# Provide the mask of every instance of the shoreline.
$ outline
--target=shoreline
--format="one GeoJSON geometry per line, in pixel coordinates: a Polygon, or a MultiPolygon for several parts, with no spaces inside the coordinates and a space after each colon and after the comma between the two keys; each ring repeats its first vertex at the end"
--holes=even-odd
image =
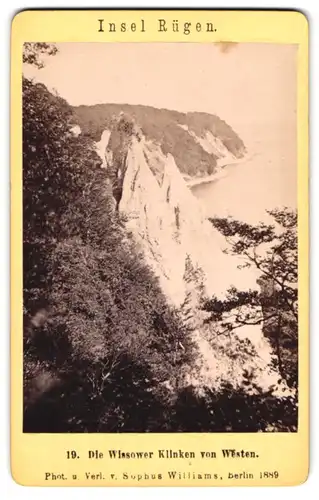
{"type": "Polygon", "coordinates": [[[194,187],[198,185],[209,183],[222,178],[226,176],[227,172],[227,167],[241,164],[246,162],[252,159],[253,155],[248,155],[243,158],[239,159],[217,166],[217,171],[211,175],[202,177],[194,178],[184,178],[187,185],[190,188],[194,187]]]}
{"type": "Polygon", "coordinates": [[[199,185],[209,183],[224,177],[227,173],[222,170],[224,170],[224,166],[222,169],[215,173],[208,176],[203,177],[199,178],[189,179],[190,180],[185,179],[187,186],[191,188],[196,186],[199,185]]]}

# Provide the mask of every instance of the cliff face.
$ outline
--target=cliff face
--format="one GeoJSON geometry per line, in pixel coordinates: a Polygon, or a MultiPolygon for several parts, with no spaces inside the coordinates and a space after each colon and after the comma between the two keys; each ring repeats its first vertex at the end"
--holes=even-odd
{"type": "MultiPolygon", "coordinates": [[[[104,159],[117,208],[127,218],[127,227],[140,247],[149,265],[158,278],[163,291],[168,299],[180,312],[185,323],[193,331],[193,337],[199,347],[199,357],[185,379],[185,383],[195,385],[202,388],[212,386],[217,389],[227,382],[236,386],[242,383],[245,371],[252,372],[258,384],[263,388],[275,383],[279,376],[268,367],[272,358],[270,346],[263,336],[259,326],[250,326],[230,338],[218,335],[218,327],[205,324],[205,313],[201,308],[203,299],[214,294],[220,297],[224,296],[230,284],[243,286],[243,272],[238,270],[236,260],[225,255],[222,250],[225,245],[224,239],[205,218],[198,201],[192,194],[175,162],[174,157],[170,154],[165,155],[159,146],[148,140],[132,120],[122,114],[119,120],[109,137],[104,159]],[[246,344],[248,338],[254,352],[250,354],[246,344]]],[[[256,288],[256,277],[249,272],[245,278],[246,288],[256,288]]]]}

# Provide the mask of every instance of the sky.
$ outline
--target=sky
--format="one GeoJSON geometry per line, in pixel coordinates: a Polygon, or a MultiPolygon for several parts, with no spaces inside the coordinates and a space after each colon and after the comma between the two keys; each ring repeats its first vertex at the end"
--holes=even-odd
{"type": "Polygon", "coordinates": [[[202,111],[216,114],[230,124],[239,134],[251,136],[260,126],[276,128],[292,132],[295,126],[296,114],[296,62],[297,46],[260,43],[247,43],[228,45],[188,43],[57,43],[59,51],[57,55],[47,59],[45,68],[41,70],[29,67],[24,68],[25,75],[43,82],[50,88],[55,88],[71,105],[103,103],[119,103],[142,104],[182,111],[202,111]]]}

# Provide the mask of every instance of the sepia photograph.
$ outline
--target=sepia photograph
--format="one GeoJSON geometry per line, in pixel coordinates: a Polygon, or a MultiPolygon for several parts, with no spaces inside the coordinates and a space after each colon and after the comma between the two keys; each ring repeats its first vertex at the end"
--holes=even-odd
{"type": "Polygon", "coordinates": [[[215,42],[211,43],[102,43],[76,42],[50,43],[24,42],[22,58],[23,156],[23,433],[285,433],[298,431],[298,251],[297,224],[297,44],[215,42]]]}

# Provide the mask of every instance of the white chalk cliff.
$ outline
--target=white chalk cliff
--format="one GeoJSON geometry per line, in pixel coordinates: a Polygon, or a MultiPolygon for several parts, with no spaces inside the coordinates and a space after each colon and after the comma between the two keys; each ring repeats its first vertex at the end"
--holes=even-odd
{"type": "Polygon", "coordinates": [[[132,123],[127,124],[127,118],[122,116],[117,127],[110,133],[106,130],[98,147],[108,170],[118,210],[127,216],[127,226],[142,249],[146,260],[159,280],[161,287],[169,302],[179,309],[184,321],[191,329],[199,351],[198,359],[185,378],[185,384],[190,384],[202,390],[206,387],[218,391],[226,381],[236,387],[241,386],[245,371],[253,374],[256,384],[264,389],[278,382],[278,373],[269,367],[272,357],[270,345],[263,335],[260,326],[244,327],[230,338],[224,335],[218,335],[217,325],[203,323],[206,314],[201,308],[202,299],[213,294],[223,298],[230,285],[256,289],[256,275],[251,272],[239,271],[237,259],[225,255],[222,250],[225,246],[224,238],[205,217],[199,202],[193,195],[176,165],[173,156],[163,154],[160,145],[147,141],[139,129],[132,123]],[[249,355],[248,338],[254,347],[254,353],[249,355]]]}
{"type": "Polygon", "coordinates": [[[212,154],[217,158],[217,166],[223,165],[227,163],[231,163],[239,160],[234,154],[230,152],[220,139],[220,138],[215,136],[210,130],[206,130],[203,136],[198,136],[186,125],[179,125],[182,129],[188,132],[190,136],[194,138],[194,139],[207,153],[212,154]]]}

